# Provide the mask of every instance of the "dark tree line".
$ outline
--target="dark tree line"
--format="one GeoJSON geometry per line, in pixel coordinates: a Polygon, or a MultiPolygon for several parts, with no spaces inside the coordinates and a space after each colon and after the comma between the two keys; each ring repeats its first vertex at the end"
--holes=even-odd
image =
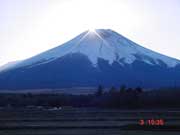
{"type": "Polygon", "coordinates": [[[180,108],[180,89],[176,88],[175,90],[174,88],[158,89],[149,91],[145,90],[140,87],[134,88],[129,88],[124,85],[123,85],[118,88],[117,88],[113,86],[110,88],[105,88],[104,89],[102,85],[99,85],[97,89],[94,93],[95,94],[83,95],[61,94],[51,94],[53,93],[45,94],[36,94],[30,93],[22,94],[15,94],[1,93],[0,96],[0,107],[23,107],[34,106],[55,107],[69,106],[76,107],[92,107],[111,108],[130,109],[149,108],[147,109],[154,108],[180,108]]]}
{"type": "Polygon", "coordinates": [[[140,96],[143,92],[143,89],[140,87],[134,88],[136,89],[130,88],[128,88],[124,85],[123,85],[118,89],[113,86],[110,88],[108,92],[106,92],[104,91],[102,86],[99,86],[97,91],[95,95],[99,98],[99,99],[97,104],[99,104],[103,107],[120,108],[137,108],[141,106],[140,96]]]}

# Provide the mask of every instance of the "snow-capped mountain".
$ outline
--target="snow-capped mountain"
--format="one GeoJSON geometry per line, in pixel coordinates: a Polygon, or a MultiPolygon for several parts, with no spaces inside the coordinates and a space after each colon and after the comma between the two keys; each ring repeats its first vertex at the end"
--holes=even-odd
{"type": "Polygon", "coordinates": [[[145,48],[139,45],[119,34],[109,29],[98,29],[94,31],[86,31],[82,33],[73,39],[57,47],[20,62],[9,68],[4,70],[0,74],[0,81],[5,82],[2,86],[0,83],[0,88],[50,88],[54,87],[57,88],[61,87],[88,86],[95,86],[99,84],[108,85],[106,86],[114,85],[118,85],[125,84],[134,86],[141,85],[145,87],[150,87],[171,86],[175,84],[175,82],[180,82],[180,73],[179,69],[180,61],[176,59],[166,56],[145,48]]]}
{"type": "Polygon", "coordinates": [[[115,61],[123,65],[125,63],[130,64],[132,63],[140,57],[142,62],[143,61],[149,64],[161,64],[161,62],[163,62],[169,67],[173,67],[180,63],[180,61],[163,55],[142,47],[128,39],[117,33],[111,30],[99,29],[95,30],[97,31],[88,31],[84,32],[70,41],[64,44],[50,50],[46,52],[42,53],[23,62],[18,66],[25,66],[32,65],[34,66],[40,64],[47,63],[51,61],[61,57],[68,54],[79,53],[81,53],[87,56],[94,66],[96,66],[99,58],[106,60],[111,64],[115,61]]]}

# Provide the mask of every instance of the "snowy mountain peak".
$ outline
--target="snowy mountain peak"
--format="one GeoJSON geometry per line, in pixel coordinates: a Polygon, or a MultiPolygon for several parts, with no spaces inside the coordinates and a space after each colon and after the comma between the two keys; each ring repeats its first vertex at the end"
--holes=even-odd
{"type": "Polygon", "coordinates": [[[130,64],[137,60],[142,61],[151,65],[159,65],[164,64],[168,67],[175,67],[178,63],[179,65],[180,61],[155,52],[145,48],[137,44],[121,35],[114,31],[109,29],[97,29],[93,31],[91,31],[87,30],[71,40],[57,47],[40,54],[28,59],[23,61],[17,66],[15,67],[30,66],[37,66],[41,64],[47,63],[54,60],[62,57],[68,54],[79,53],[80,53],[87,56],[91,62],[96,68],[98,61],[99,58],[106,60],[111,64],[114,62],[117,62],[122,65],[129,64],[130,64]]]}

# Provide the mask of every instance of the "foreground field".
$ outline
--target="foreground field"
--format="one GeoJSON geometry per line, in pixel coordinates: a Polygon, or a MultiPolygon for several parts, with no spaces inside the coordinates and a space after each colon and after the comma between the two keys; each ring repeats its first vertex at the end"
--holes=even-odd
{"type": "Polygon", "coordinates": [[[179,135],[180,131],[180,112],[178,111],[156,110],[152,111],[138,110],[133,111],[123,110],[113,110],[86,108],[60,108],[62,109],[52,108],[47,109],[43,108],[17,109],[10,108],[12,109],[6,109],[2,108],[0,111],[0,135],[153,135],[179,135]],[[140,126],[138,121],[142,119],[146,120],[153,119],[162,119],[166,122],[161,126],[155,125],[150,125],[140,126]]]}

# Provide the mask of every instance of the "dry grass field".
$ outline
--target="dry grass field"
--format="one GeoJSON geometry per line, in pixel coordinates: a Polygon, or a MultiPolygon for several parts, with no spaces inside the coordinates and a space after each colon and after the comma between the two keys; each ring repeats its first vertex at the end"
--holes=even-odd
{"type": "Polygon", "coordinates": [[[45,108],[15,109],[11,108],[7,109],[1,108],[0,111],[0,135],[153,135],[180,135],[180,111],[167,111],[161,110],[155,111],[135,110],[128,111],[130,110],[117,110],[86,108],[75,108],[49,109],[45,108]],[[139,125],[139,119],[164,119],[166,123],[162,126],[154,126],[150,125],[142,126],[139,125]]]}

